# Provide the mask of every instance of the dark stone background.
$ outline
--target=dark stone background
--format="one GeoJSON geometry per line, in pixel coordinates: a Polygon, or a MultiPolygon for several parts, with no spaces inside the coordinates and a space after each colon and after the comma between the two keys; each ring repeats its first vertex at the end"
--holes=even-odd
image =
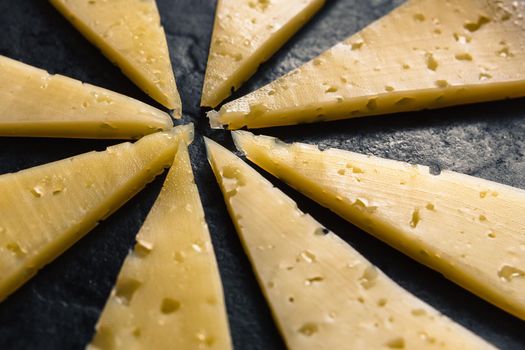
{"type": "MultiPolygon", "coordinates": [[[[262,132],[290,141],[298,140],[357,151],[461,172],[519,187],[525,189],[525,99],[520,99],[422,112],[328,123],[269,129],[262,132]]],[[[0,305],[0,349],[82,349],[92,337],[94,326],[126,254],[163,181],[162,175],[121,209],[52,263],[0,305]]],[[[166,29],[173,65],[184,105],[184,122],[195,122],[198,135],[191,148],[194,170],[213,239],[223,280],[232,335],[236,349],[281,349],[283,345],[224,206],[221,194],[206,160],[201,135],[206,135],[233,149],[229,132],[211,130],[199,105],[201,89],[214,13],[215,0],[158,0],[163,23],[166,29]]],[[[0,0],[0,54],[40,67],[129,95],[153,105],[158,106],[128,80],[44,0],[0,0]]],[[[518,349],[525,347],[525,323],[492,306],[350,225],[316,204],[272,179],[276,185],[298,201],[299,206],[346,240],[401,285],[439,310],[501,348],[518,349]]],[[[333,0],[249,81],[236,96],[240,96],[272,80],[313,57],[387,12],[402,0],[333,0]]],[[[96,149],[100,151],[115,141],[0,138],[0,173],[11,172],[96,149]]]]}

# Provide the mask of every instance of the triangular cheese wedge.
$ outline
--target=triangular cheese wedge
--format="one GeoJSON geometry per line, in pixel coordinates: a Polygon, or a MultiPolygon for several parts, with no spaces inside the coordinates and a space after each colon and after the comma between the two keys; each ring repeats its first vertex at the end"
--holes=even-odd
{"type": "Polygon", "coordinates": [[[145,92],[162,105],[173,110],[176,118],[180,118],[181,110],[181,103],[172,68],[165,33],[160,21],[160,17],[155,0],[112,0],[108,1],[62,0],[49,0],[85,37],[95,45],[113,62],[137,85],[145,92]]]}
{"type": "Polygon", "coordinates": [[[289,145],[273,138],[262,136],[256,137],[246,132],[235,132],[234,137],[237,145],[253,162],[361,228],[422,263],[438,271],[448,278],[488,301],[520,318],[525,320],[525,191],[486,180],[445,170],[439,175],[432,175],[429,168],[335,149],[320,150],[315,146],[296,143],[289,145]]]}
{"type": "Polygon", "coordinates": [[[255,73],[261,63],[267,60],[321,8],[326,0],[284,0],[270,1],[218,0],[215,21],[208,60],[201,101],[201,106],[215,107],[230,95],[233,90],[237,90],[249,77],[255,73]]]}
{"type": "Polygon", "coordinates": [[[520,1],[502,0],[454,0],[446,1],[424,0],[409,0],[405,4],[348,39],[330,49],[308,63],[258,90],[223,106],[218,113],[213,111],[209,114],[213,127],[225,126],[231,129],[237,129],[242,127],[255,128],[333,120],[407,111],[524,96],[525,92],[525,71],[523,67],[525,56],[525,3],[520,1]]]}
{"type": "Polygon", "coordinates": [[[68,137],[85,138],[116,138],[123,139],[136,138],[161,130],[169,130],[174,126],[168,114],[141,102],[117,93],[60,75],[50,75],[45,71],[8,58],[0,55],[0,136],[68,137]]]}
{"type": "Polygon", "coordinates": [[[447,349],[491,349],[492,346],[444,316],[396,284],[350,246],[311,217],[298,209],[296,203],[234,155],[214,142],[207,140],[210,162],[223,192],[228,209],[256,273],[260,285],[271,307],[275,319],[289,349],[433,349],[437,347],[447,349]]]}
{"type": "Polygon", "coordinates": [[[114,288],[97,325],[97,333],[88,349],[232,349],[221,282],[208,229],[205,220],[204,213],[195,182],[186,145],[181,141],[173,165],[168,174],[161,192],[137,236],[137,243],[132,253],[126,258],[114,288]]]}
{"type": "Polygon", "coordinates": [[[106,151],[89,153],[13,173],[0,175],[0,301],[4,299],[45,265],[63,252],[110,214],[116,210],[140,190],[166,167],[172,163],[180,137],[189,138],[193,128],[186,126],[176,128],[169,132],[157,133],[145,137],[133,144],[125,143],[109,147],[106,151]]]}

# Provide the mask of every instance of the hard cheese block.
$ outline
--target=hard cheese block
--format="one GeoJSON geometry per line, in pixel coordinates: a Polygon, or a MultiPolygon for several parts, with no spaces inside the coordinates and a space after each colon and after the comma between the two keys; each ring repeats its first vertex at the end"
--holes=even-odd
{"type": "Polygon", "coordinates": [[[409,0],[399,8],[297,69],[256,91],[223,106],[219,111],[209,113],[213,127],[225,126],[231,129],[237,129],[242,127],[255,128],[341,119],[430,108],[524,96],[525,92],[525,71],[522,66],[525,59],[525,5],[524,1],[499,0],[409,0]]]}
{"type": "Polygon", "coordinates": [[[188,126],[175,128],[168,132],[156,133],[145,137],[133,144],[125,143],[110,147],[106,151],[89,153],[13,173],[0,175],[0,272],[0,301],[4,299],[33,275],[43,266],[59,255],[110,214],[117,209],[172,163],[180,137],[188,138],[193,129],[188,126]]]}
{"type": "Polygon", "coordinates": [[[210,49],[201,102],[201,106],[215,107],[237,89],[258,69],[259,65],[269,58],[323,6],[325,0],[218,0],[215,22],[210,49]]]}
{"type": "Polygon", "coordinates": [[[222,189],[228,209],[256,273],[261,287],[271,307],[275,319],[290,349],[433,349],[490,349],[490,345],[441,314],[397,285],[350,246],[308,215],[301,212],[293,201],[246,164],[222,147],[208,140],[208,155],[218,181],[222,189]]]}
{"type": "Polygon", "coordinates": [[[165,34],[160,22],[160,17],[155,0],[61,0],[49,0],[83,35],[95,45],[130,78],[133,82],[154,99],[166,107],[174,110],[175,117],[180,117],[181,109],[181,103],[172,68],[165,34]]]}
{"type": "Polygon", "coordinates": [[[59,75],[50,75],[45,71],[8,58],[0,55],[0,135],[5,136],[71,137],[86,138],[137,138],[161,130],[170,130],[173,124],[169,115],[144,103],[114,92],[59,75]]]}
{"type": "Polygon", "coordinates": [[[181,142],[171,169],[159,196],[137,236],[137,242],[133,251],[126,259],[114,288],[97,325],[97,333],[89,349],[232,349],[231,344],[221,282],[203,210],[194,180],[186,145],[181,142]]]}
{"type": "Polygon", "coordinates": [[[262,136],[257,137],[245,132],[235,132],[235,139],[238,146],[248,157],[258,165],[354,224],[422,263],[438,271],[450,279],[481,297],[520,318],[525,320],[525,216],[525,191],[489,181],[445,170],[439,175],[431,175],[429,168],[335,149],[321,151],[315,146],[303,144],[285,144],[273,138],[262,136]]]}

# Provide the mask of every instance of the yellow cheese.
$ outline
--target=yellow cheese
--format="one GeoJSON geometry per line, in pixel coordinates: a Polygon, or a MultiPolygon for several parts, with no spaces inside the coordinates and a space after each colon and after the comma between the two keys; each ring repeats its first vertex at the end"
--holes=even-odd
{"type": "Polygon", "coordinates": [[[231,129],[237,129],[242,127],[255,128],[333,120],[407,111],[524,96],[525,92],[525,71],[522,66],[525,59],[525,2],[508,0],[409,0],[399,8],[297,69],[256,91],[223,106],[218,113],[213,111],[209,114],[213,127],[226,126],[231,129]]]}
{"type": "Polygon", "coordinates": [[[230,95],[232,91],[237,89],[258,69],[259,65],[268,59],[321,8],[326,0],[218,0],[216,15],[201,102],[201,106],[215,107],[230,95]]]}
{"type": "Polygon", "coordinates": [[[256,273],[261,287],[271,307],[275,319],[289,349],[426,349],[492,349],[492,346],[444,316],[396,284],[350,246],[307,214],[302,213],[294,202],[241,160],[217,144],[208,140],[207,145],[210,162],[223,192],[228,209],[256,273]]]}
{"type": "Polygon", "coordinates": [[[428,167],[415,165],[334,149],[321,151],[315,146],[303,144],[285,144],[273,138],[263,136],[257,137],[245,132],[237,132],[234,136],[238,147],[253,161],[258,165],[354,224],[422,263],[440,272],[448,278],[488,301],[525,321],[525,191],[486,180],[445,170],[438,175],[432,175],[428,167]]]}
{"type": "Polygon", "coordinates": [[[105,152],[93,152],[9,174],[0,175],[0,272],[0,301],[4,299],[17,288],[34,275],[39,269],[59,255],[105,218],[117,209],[172,163],[180,137],[189,138],[193,127],[186,126],[176,128],[169,132],[157,133],[145,137],[133,144],[125,143],[110,147],[105,152]]]}
{"type": "Polygon", "coordinates": [[[86,138],[137,138],[161,130],[169,130],[174,126],[169,115],[144,103],[114,92],[59,75],[50,75],[45,71],[0,55],[0,135],[5,136],[71,137],[86,138]]]}
{"type": "Polygon", "coordinates": [[[113,62],[137,85],[154,99],[166,107],[173,110],[176,118],[180,118],[181,104],[172,68],[165,34],[160,22],[160,17],[155,0],[49,0],[83,35],[95,45],[113,62]]]}
{"type": "Polygon", "coordinates": [[[169,172],[161,192],[137,236],[137,243],[132,253],[126,258],[115,286],[97,325],[97,333],[89,349],[232,349],[221,282],[202,206],[194,180],[186,145],[181,141],[172,167],[169,172]]]}

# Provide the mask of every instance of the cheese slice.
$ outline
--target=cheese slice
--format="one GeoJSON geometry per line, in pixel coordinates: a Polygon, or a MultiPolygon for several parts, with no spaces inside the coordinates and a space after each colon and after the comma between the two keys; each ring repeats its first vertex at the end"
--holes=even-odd
{"type": "Polygon", "coordinates": [[[525,95],[525,71],[522,66],[525,59],[525,5],[524,1],[500,0],[409,0],[403,5],[358,33],[333,47],[308,63],[258,90],[225,105],[217,112],[210,112],[209,116],[213,127],[225,126],[231,129],[237,129],[242,127],[255,128],[351,118],[388,113],[402,112],[523,96],[525,95]]]}
{"type": "Polygon", "coordinates": [[[246,153],[247,157],[258,165],[354,224],[422,263],[438,271],[448,278],[495,305],[520,318],[525,320],[525,216],[525,191],[520,189],[445,170],[439,175],[432,175],[428,167],[379,158],[336,149],[321,151],[315,146],[303,144],[285,144],[273,138],[263,136],[257,137],[245,132],[237,132],[234,136],[239,149],[246,153]]]}
{"type": "Polygon", "coordinates": [[[162,105],[173,110],[176,118],[180,118],[181,108],[181,103],[172,68],[165,33],[160,21],[160,17],[155,0],[49,0],[89,41],[95,45],[113,62],[138,86],[145,92],[162,105]]]}
{"type": "Polygon", "coordinates": [[[203,89],[201,102],[201,106],[215,107],[230,95],[233,90],[237,90],[249,77],[255,73],[261,63],[267,60],[321,8],[326,0],[218,0],[215,21],[203,89]]]}
{"type": "Polygon", "coordinates": [[[174,125],[169,115],[144,103],[114,92],[59,75],[50,75],[45,71],[8,58],[0,55],[0,136],[72,137],[83,138],[137,138],[161,130],[170,130],[174,125]]]}
{"type": "Polygon", "coordinates": [[[0,272],[0,301],[4,299],[17,288],[34,275],[39,269],[59,255],[133,196],[165,168],[171,164],[181,137],[188,138],[192,131],[192,126],[177,127],[171,131],[152,134],[145,137],[133,144],[125,143],[109,147],[105,152],[92,152],[13,173],[0,175],[0,272]]]}
{"type": "Polygon", "coordinates": [[[161,192],[137,236],[137,242],[133,251],[126,258],[114,288],[97,325],[97,332],[89,349],[232,349],[221,282],[202,206],[194,179],[186,145],[181,140],[173,165],[168,174],[161,192]]]}
{"type": "Polygon", "coordinates": [[[275,319],[289,349],[446,349],[489,349],[493,347],[444,316],[396,284],[339,237],[329,231],[307,214],[302,213],[294,202],[241,160],[217,144],[208,140],[207,145],[210,162],[223,192],[228,209],[256,273],[260,285],[271,307],[275,319]]]}

